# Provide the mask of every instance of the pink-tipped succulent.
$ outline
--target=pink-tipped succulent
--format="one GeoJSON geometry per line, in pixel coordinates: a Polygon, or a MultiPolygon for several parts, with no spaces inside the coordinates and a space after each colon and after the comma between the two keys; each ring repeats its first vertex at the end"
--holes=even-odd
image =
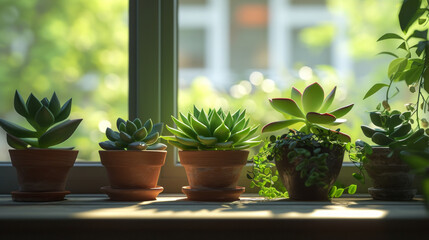
{"type": "MultiPolygon", "coordinates": [[[[345,122],[347,120],[341,118],[351,110],[354,104],[350,104],[334,110],[329,110],[330,107],[334,99],[336,91],[336,87],[325,97],[323,88],[316,82],[306,87],[302,94],[300,91],[293,87],[291,93],[291,98],[277,98],[269,99],[271,105],[275,110],[287,116],[291,116],[291,119],[273,122],[268,124],[263,127],[262,132],[269,132],[283,129],[295,124],[300,124],[301,126],[300,131],[308,133],[312,132],[316,134],[330,131],[337,132],[328,128],[331,126],[335,126],[345,122]]],[[[350,142],[350,136],[339,132],[338,140],[346,142],[350,142]]]]}

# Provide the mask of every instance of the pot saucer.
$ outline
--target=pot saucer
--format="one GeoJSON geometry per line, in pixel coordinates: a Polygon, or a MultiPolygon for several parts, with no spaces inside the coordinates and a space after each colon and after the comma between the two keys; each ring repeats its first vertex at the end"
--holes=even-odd
{"type": "Polygon", "coordinates": [[[11,191],[12,199],[13,201],[22,202],[41,202],[56,201],[60,201],[64,200],[65,195],[70,194],[70,191],[66,191],[48,192],[29,192],[13,191],[12,193],[11,191]]]}
{"type": "Polygon", "coordinates": [[[108,195],[111,200],[116,201],[141,201],[156,200],[156,197],[165,189],[161,186],[158,186],[154,188],[146,189],[116,189],[112,188],[109,186],[105,186],[100,188],[100,190],[108,195]]]}
{"type": "Polygon", "coordinates": [[[200,189],[192,188],[189,186],[183,186],[182,188],[182,192],[187,196],[188,200],[195,201],[225,201],[223,202],[234,201],[239,200],[239,196],[243,193],[245,192],[245,187],[237,186],[236,188],[232,188],[210,189],[208,188],[204,189],[200,189]]]}

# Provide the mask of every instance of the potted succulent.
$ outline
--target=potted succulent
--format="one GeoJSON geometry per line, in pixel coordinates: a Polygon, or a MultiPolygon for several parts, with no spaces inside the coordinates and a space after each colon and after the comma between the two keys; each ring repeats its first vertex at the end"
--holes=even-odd
{"type": "MultiPolygon", "coordinates": [[[[341,169],[345,150],[351,140],[349,136],[337,130],[332,130],[328,128],[346,121],[340,118],[347,114],[352,108],[352,104],[333,110],[328,110],[334,99],[336,91],[336,87],[325,97],[323,88],[316,82],[306,87],[302,94],[297,88],[292,88],[291,98],[274,98],[269,100],[272,107],[279,112],[291,118],[285,120],[269,123],[262,128],[263,133],[281,130],[293,125],[301,128],[297,130],[288,129],[286,133],[280,136],[271,136],[270,141],[262,150],[257,159],[255,168],[259,171],[262,167],[264,174],[270,174],[270,170],[266,170],[272,160],[274,160],[281,181],[287,189],[287,194],[279,195],[295,200],[327,200],[331,197],[340,196],[344,190],[332,187],[341,169]]],[[[262,188],[262,194],[274,198],[279,191],[267,191],[263,189],[267,182],[279,180],[277,176],[273,176],[269,179],[263,178],[262,184],[259,176],[254,176],[254,184],[262,188]]],[[[349,193],[355,193],[356,185],[348,186],[349,193]]]]}
{"type": "Polygon", "coordinates": [[[175,136],[168,136],[162,137],[171,144],[179,148],[179,154],[180,162],[184,167],[188,178],[189,186],[185,186],[181,189],[187,196],[189,200],[206,201],[231,201],[239,199],[240,194],[246,191],[244,187],[236,186],[242,169],[247,162],[249,151],[245,149],[258,145],[260,142],[257,137],[251,137],[257,130],[259,126],[249,126],[249,119],[245,119],[245,111],[239,110],[232,114],[221,109],[209,109],[207,113],[204,109],[200,110],[194,106],[193,114],[190,113],[186,116],[180,112],[180,120],[171,116],[178,128],[166,127],[175,136]]]}
{"type": "Polygon", "coordinates": [[[366,126],[362,126],[363,133],[379,146],[373,148],[372,154],[367,157],[368,161],[363,163],[374,183],[374,187],[369,190],[374,199],[387,200],[411,200],[417,190],[412,188],[413,176],[409,171],[409,167],[402,161],[411,156],[411,152],[418,155],[429,150],[429,138],[427,134],[428,121],[422,116],[427,111],[429,100],[427,93],[429,93],[429,71],[427,57],[428,50],[427,21],[428,4],[419,0],[409,0],[402,3],[399,15],[399,23],[403,33],[399,34],[393,33],[387,33],[380,37],[377,41],[390,40],[399,41],[398,49],[403,52],[403,56],[390,52],[381,52],[395,57],[388,67],[389,84],[377,83],[366,93],[364,100],[386,87],[385,98],[377,107],[377,111],[370,113],[371,123],[380,128],[373,128],[366,126]],[[396,110],[392,110],[388,101],[400,91],[396,86],[396,92],[391,94],[394,82],[404,82],[409,92],[417,94],[415,103],[405,104],[407,111],[401,112],[396,110]]]}
{"type": "Polygon", "coordinates": [[[71,193],[65,190],[66,179],[70,168],[74,165],[78,152],[72,148],[52,148],[52,146],[62,143],[72,135],[82,120],[83,119],[67,120],[71,110],[72,99],[69,99],[62,107],[56,94],[54,92],[51,99],[45,98],[41,100],[38,99],[31,93],[25,103],[22,97],[17,90],[14,97],[14,107],[17,113],[24,117],[35,130],[32,130],[22,127],[4,119],[0,119],[0,125],[7,133],[7,143],[14,149],[9,150],[12,164],[17,170],[19,190],[12,192],[12,199],[15,201],[54,201],[63,200],[65,195],[71,193]]]}
{"type": "Polygon", "coordinates": [[[118,117],[116,124],[119,131],[115,131],[110,128],[106,128],[106,136],[109,140],[99,143],[100,147],[106,151],[99,151],[101,162],[106,168],[110,184],[111,185],[100,188],[109,196],[111,200],[122,201],[136,201],[155,200],[159,193],[163,191],[163,187],[157,185],[158,180],[161,168],[164,165],[167,152],[165,150],[167,146],[161,143],[157,143],[162,132],[163,128],[163,123],[154,124],[150,118],[143,124],[141,120],[137,118],[133,121],[126,121],[118,117]]]}

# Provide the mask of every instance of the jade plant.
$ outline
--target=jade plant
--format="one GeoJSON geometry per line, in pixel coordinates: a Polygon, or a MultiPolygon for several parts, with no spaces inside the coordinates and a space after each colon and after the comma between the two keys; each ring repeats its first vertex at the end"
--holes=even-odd
{"type": "MultiPolygon", "coordinates": [[[[279,173],[271,168],[275,166],[274,161],[279,161],[287,154],[288,161],[297,163],[295,169],[305,181],[305,187],[315,186],[326,188],[330,185],[327,176],[328,169],[327,160],[330,152],[337,152],[340,154],[345,150],[349,151],[354,145],[350,143],[351,140],[349,136],[339,131],[339,129],[333,130],[329,128],[345,122],[347,120],[341,118],[352,109],[353,103],[333,110],[329,110],[336,94],[336,86],[325,98],[324,89],[316,82],[304,88],[306,89],[301,93],[297,88],[292,88],[291,94],[291,98],[277,98],[269,99],[271,106],[276,110],[284,115],[287,119],[270,123],[264,126],[262,130],[263,133],[281,130],[286,131],[282,135],[276,136],[272,135],[269,141],[260,150],[259,154],[254,157],[253,171],[247,175],[252,181],[251,187],[256,187],[260,188],[259,194],[267,198],[284,197],[288,197],[287,191],[279,180],[279,173]],[[290,129],[291,126],[299,126],[299,130],[290,129]]],[[[340,197],[346,188],[350,194],[356,193],[356,185],[353,184],[345,188],[334,186],[330,189],[329,197],[340,197]]]]}
{"type": "Polygon", "coordinates": [[[126,122],[123,118],[118,118],[116,123],[118,131],[115,131],[110,128],[106,128],[106,136],[109,140],[98,143],[100,147],[106,150],[163,150],[167,148],[166,144],[161,143],[157,143],[162,132],[163,128],[163,123],[154,124],[150,118],[143,124],[141,120],[137,118],[132,121],[128,120],[126,122]]]}
{"type": "Polygon", "coordinates": [[[234,113],[229,112],[225,112],[221,109],[216,110],[210,108],[207,112],[203,109],[200,110],[194,106],[193,114],[189,113],[186,116],[180,112],[180,120],[172,116],[173,121],[177,126],[177,128],[173,128],[167,125],[167,129],[175,136],[163,136],[170,144],[184,150],[233,150],[246,149],[257,145],[261,142],[257,137],[253,137],[259,126],[249,126],[249,119],[245,117],[245,110],[242,111],[238,110],[234,113]]]}
{"type": "Polygon", "coordinates": [[[40,100],[32,94],[30,94],[25,103],[19,92],[16,90],[14,98],[14,105],[15,111],[26,119],[27,121],[35,130],[22,127],[4,119],[0,119],[0,125],[7,133],[7,141],[10,147],[15,149],[40,148],[50,148],[50,147],[61,143],[68,139],[74,132],[82,120],[83,119],[66,120],[69,116],[71,111],[72,99],[69,99],[62,107],[55,91],[50,100],[46,97],[40,100]]]}
{"type": "Polygon", "coordinates": [[[274,98],[269,100],[272,107],[279,112],[291,118],[270,123],[264,126],[262,130],[263,133],[268,132],[275,131],[287,128],[292,125],[299,124],[302,126],[299,130],[300,132],[309,133],[321,133],[334,132],[338,133],[338,140],[346,142],[350,142],[350,137],[347,135],[334,130],[329,129],[329,127],[338,125],[345,122],[347,120],[341,118],[349,112],[353,108],[354,104],[350,104],[343,107],[338,108],[334,110],[330,110],[331,105],[335,97],[336,91],[336,87],[325,97],[323,88],[316,82],[304,88],[306,89],[302,93],[297,89],[293,87],[291,93],[291,98],[274,98]]]}

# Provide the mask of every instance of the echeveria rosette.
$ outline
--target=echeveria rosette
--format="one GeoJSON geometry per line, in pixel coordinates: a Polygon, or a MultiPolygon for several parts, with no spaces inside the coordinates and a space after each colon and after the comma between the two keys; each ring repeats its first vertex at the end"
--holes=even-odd
{"type": "Polygon", "coordinates": [[[329,110],[335,97],[336,91],[336,87],[325,97],[323,88],[316,82],[304,88],[306,89],[301,93],[300,91],[293,87],[291,93],[291,98],[277,98],[269,99],[271,106],[276,110],[286,116],[290,116],[291,119],[273,122],[263,126],[262,133],[280,130],[295,124],[299,124],[302,126],[299,131],[306,133],[312,132],[316,134],[323,132],[325,133],[330,131],[333,132],[338,133],[338,141],[349,142],[351,141],[349,135],[329,129],[329,127],[338,125],[345,122],[347,120],[341,118],[351,110],[354,104],[350,104],[346,106],[333,110],[329,110]]]}
{"type": "Polygon", "coordinates": [[[167,129],[175,136],[163,136],[162,138],[167,140],[172,145],[184,150],[236,150],[245,149],[261,144],[259,137],[253,137],[259,126],[249,126],[249,119],[245,119],[245,111],[237,110],[235,113],[225,112],[221,109],[209,109],[207,113],[204,109],[200,110],[194,106],[193,114],[189,113],[186,116],[180,112],[180,120],[172,116],[177,128],[172,128],[167,125],[167,129]]]}
{"type": "Polygon", "coordinates": [[[72,99],[69,99],[62,107],[55,92],[53,94],[50,100],[46,97],[41,100],[38,99],[31,93],[25,103],[22,97],[17,90],[14,97],[14,105],[15,111],[26,119],[33,128],[33,130],[25,128],[3,119],[0,119],[0,125],[7,133],[7,141],[10,147],[17,149],[27,149],[28,147],[37,148],[48,148],[66,141],[75,131],[82,120],[83,119],[66,120],[69,116],[71,111],[72,99]]]}
{"type": "Polygon", "coordinates": [[[106,128],[106,137],[110,140],[98,143],[100,147],[106,150],[136,150],[140,151],[145,150],[164,150],[168,147],[162,143],[158,143],[159,137],[161,136],[163,128],[163,123],[154,124],[150,118],[143,124],[141,120],[137,118],[133,121],[126,121],[122,118],[118,118],[116,124],[119,131],[115,131],[110,128],[106,128]]]}

